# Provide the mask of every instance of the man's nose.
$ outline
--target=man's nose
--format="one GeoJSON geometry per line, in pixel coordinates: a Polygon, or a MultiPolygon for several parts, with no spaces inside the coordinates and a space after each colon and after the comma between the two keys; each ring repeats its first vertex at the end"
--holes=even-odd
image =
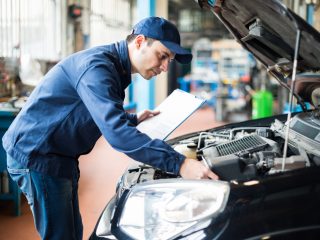
{"type": "Polygon", "coordinates": [[[167,58],[163,60],[160,67],[161,71],[166,72],[168,71],[168,67],[170,62],[170,60],[171,59],[167,58]]]}

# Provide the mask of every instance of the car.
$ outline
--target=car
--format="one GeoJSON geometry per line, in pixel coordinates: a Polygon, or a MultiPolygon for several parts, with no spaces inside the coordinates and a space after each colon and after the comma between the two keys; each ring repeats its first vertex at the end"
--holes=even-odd
{"type": "Polygon", "coordinates": [[[266,67],[269,73],[277,79],[280,85],[289,91],[290,112],[270,117],[229,124],[220,127],[181,136],[167,141],[172,147],[186,156],[200,160],[219,176],[220,180],[188,180],[146,165],[138,164],[127,169],[119,181],[115,195],[106,206],[98,221],[90,239],[265,239],[319,239],[320,235],[320,112],[319,108],[320,90],[320,47],[320,33],[280,2],[276,0],[198,0],[199,7],[208,8],[224,24],[238,42],[266,67]],[[302,112],[292,112],[294,102],[299,102],[302,112]]]}

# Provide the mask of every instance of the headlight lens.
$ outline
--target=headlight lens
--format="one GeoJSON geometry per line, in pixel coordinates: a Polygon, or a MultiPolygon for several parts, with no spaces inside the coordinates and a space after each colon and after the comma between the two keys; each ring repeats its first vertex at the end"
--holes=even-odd
{"type": "Polygon", "coordinates": [[[196,224],[201,220],[205,220],[211,218],[224,210],[229,194],[229,186],[226,182],[207,180],[159,180],[137,185],[130,192],[121,214],[119,226],[123,232],[135,239],[168,239],[173,237],[196,224]]]}

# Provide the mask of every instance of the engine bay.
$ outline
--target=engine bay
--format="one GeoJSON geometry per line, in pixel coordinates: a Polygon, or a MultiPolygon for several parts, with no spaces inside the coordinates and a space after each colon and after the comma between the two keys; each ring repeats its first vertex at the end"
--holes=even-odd
{"type": "MultiPolygon", "coordinates": [[[[197,136],[182,140],[173,145],[175,150],[191,158],[195,157],[203,162],[223,180],[249,180],[257,177],[282,171],[283,157],[283,151],[287,125],[276,119],[269,127],[240,127],[215,131],[202,132],[197,136]]],[[[284,171],[316,165],[320,165],[320,124],[318,111],[310,111],[312,112],[299,113],[291,119],[288,138],[288,143],[287,156],[285,159],[284,171]]]]}
{"type": "MultiPolygon", "coordinates": [[[[234,180],[239,181],[246,181],[256,179],[268,175],[301,168],[320,165],[320,117],[318,110],[308,112],[300,113],[291,118],[288,139],[288,147],[283,170],[283,157],[285,137],[288,124],[276,119],[272,122],[270,126],[239,127],[225,128],[216,130],[214,129],[189,135],[186,137],[180,137],[170,143],[175,150],[189,158],[197,159],[207,166],[218,175],[221,180],[230,181],[234,180]]],[[[128,170],[122,177],[118,187],[123,190],[129,188],[138,183],[153,180],[169,178],[179,178],[179,176],[159,170],[147,165],[136,165],[128,170]]]]}

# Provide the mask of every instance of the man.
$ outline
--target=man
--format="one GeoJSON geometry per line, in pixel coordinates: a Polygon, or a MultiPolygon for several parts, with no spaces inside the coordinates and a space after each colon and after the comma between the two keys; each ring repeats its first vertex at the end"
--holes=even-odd
{"type": "Polygon", "coordinates": [[[176,174],[180,174],[184,178],[196,179],[205,178],[217,179],[216,175],[199,162],[193,159],[189,159],[175,151],[163,141],[158,139],[152,140],[146,135],[138,131],[135,126],[140,122],[159,113],[148,110],[138,114],[126,113],[123,108],[124,93],[125,89],[131,82],[131,73],[139,73],[144,79],[149,79],[167,70],[170,61],[174,59],[181,63],[189,63],[193,56],[180,46],[180,36],[176,27],[165,19],[154,17],[150,17],[139,22],[125,41],[109,45],[96,47],[73,54],[60,62],[47,73],[43,80],[32,93],[24,107],[14,121],[3,138],[3,145],[7,153],[7,163],[10,176],[16,181],[27,198],[33,214],[36,227],[42,239],[82,239],[82,224],[78,202],[78,159],[80,155],[90,152],[97,140],[102,134],[112,147],[134,159],[176,174]]]}

